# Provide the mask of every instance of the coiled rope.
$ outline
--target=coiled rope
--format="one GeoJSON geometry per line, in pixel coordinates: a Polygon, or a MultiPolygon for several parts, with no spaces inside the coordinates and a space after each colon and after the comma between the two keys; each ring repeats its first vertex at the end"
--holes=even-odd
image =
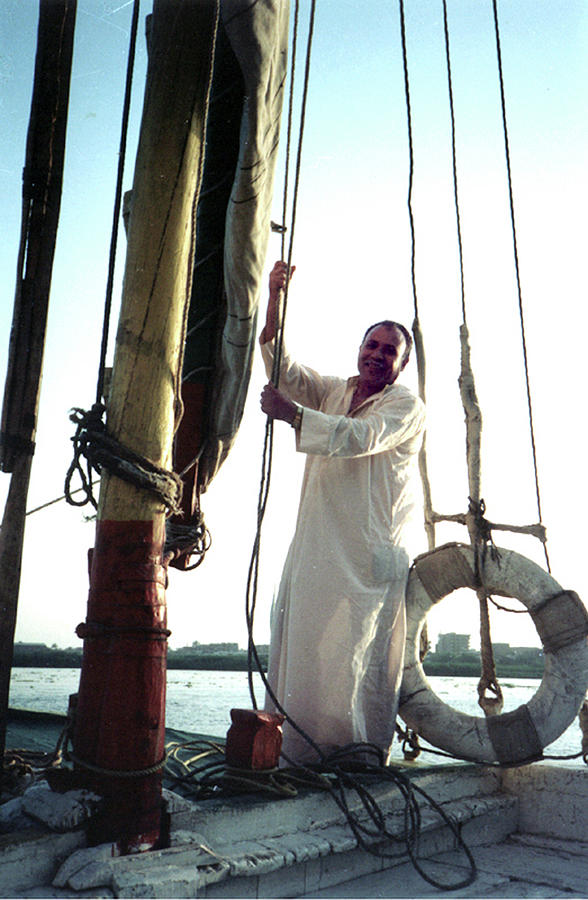
{"type": "Polygon", "coordinates": [[[192,742],[172,742],[166,746],[167,761],[164,775],[168,778],[170,788],[198,800],[255,792],[285,798],[295,797],[302,791],[314,790],[328,794],[343,815],[359,848],[382,859],[398,859],[406,855],[422,878],[430,884],[442,890],[465,888],[475,880],[477,873],[473,855],[461,838],[459,826],[444,809],[421,788],[413,782],[407,773],[391,767],[384,767],[381,750],[370,744],[354,744],[325,757],[315,766],[297,766],[264,772],[253,772],[225,767],[224,746],[216,742],[196,741],[192,742]],[[461,881],[451,883],[439,881],[427,872],[419,855],[419,841],[422,828],[422,811],[419,800],[423,800],[451,832],[457,847],[464,852],[470,869],[461,881]],[[397,789],[404,803],[401,828],[397,831],[391,831],[387,816],[369,789],[371,784],[390,781],[397,789]],[[352,756],[361,753],[367,762],[355,763],[352,756]],[[385,839],[387,847],[381,845],[385,839]]]}

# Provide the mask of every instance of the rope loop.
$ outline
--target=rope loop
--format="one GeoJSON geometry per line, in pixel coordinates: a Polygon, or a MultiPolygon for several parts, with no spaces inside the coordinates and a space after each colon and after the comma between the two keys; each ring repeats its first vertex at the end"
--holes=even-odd
{"type": "Polygon", "coordinates": [[[113,475],[153,494],[158,497],[171,514],[180,514],[183,484],[179,476],[158,466],[150,460],[125,447],[108,433],[102,417],[105,411],[104,404],[95,403],[89,411],[74,407],[70,414],[70,419],[77,427],[72,440],[74,447],[74,456],[66,475],[64,492],[67,502],[76,506],[85,506],[89,501],[97,510],[97,502],[93,494],[92,469],[100,474],[104,468],[113,475]],[[80,479],[84,496],[81,500],[73,500],[71,484],[72,479],[77,472],[80,479]],[[87,461],[86,472],[83,466],[82,457],[87,461]]]}
{"type": "Polygon", "coordinates": [[[206,553],[211,546],[212,540],[210,533],[205,524],[203,514],[199,509],[194,520],[188,524],[173,522],[169,519],[166,523],[166,536],[164,548],[164,558],[169,560],[180,556],[197,557],[196,561],[185,567],[184,572],[197,568],[203,561],[206,553]]]}
{"type": "Polygon", "coordinates": [[[396,724],[396,731],[398,739],[402,746],[402,750],[405,760],[415,760],[420,754],[422,749],[419,742],[419,737],[418,733],[407,726],[404,730],[398,722],[396,724]]]}

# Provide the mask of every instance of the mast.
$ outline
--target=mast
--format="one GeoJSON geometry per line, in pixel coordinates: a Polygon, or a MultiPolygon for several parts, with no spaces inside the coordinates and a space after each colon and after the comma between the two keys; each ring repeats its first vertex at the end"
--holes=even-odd
{"type": "MultiPolygon", "coordinates": [[[[191,287],[195,234],[195,213],[201,179],[207,101],[213,56],[217,3],[194,3],[190,0],[156,0],[153,10],[147,82],[135,174],[124,283],[106,425],[109,435],[125,447],[165,469],[171,468],[172,442],[177,419],[186,307],[191,287]]],[[[166,511],[159,497],[115,476],[103,468],[95,544],[92,552],[87,620],[78,630],[85,643],[73,741],[75,766],[84,784],[106,797],[106,811],[91,840],[117,840],[121,854],[160,846],[164,838],[161,796],[161,766],[164,750],[167,631],[163,549],[166,511]]]]}
{"type": "Polygon", "coordinates": [[[77,0],[40,0],[35,72],[23,178],[22,224],[8,365],[2,415],[2,430],[0,446],[0,468],[12,474],[0,534],[0,760],[4,756],[8,701],[25,526],[26,505],[35,441],[51,280],[61,201],[67,120],[77,0]]]}

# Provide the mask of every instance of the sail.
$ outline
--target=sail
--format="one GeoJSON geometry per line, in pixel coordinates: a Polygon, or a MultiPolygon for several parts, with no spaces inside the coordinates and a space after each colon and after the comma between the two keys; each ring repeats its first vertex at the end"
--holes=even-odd
{"type": "Polygon", "coordinates": [[[189,455],[199,456],[198,485],[204,491],[228,454],[240,425],[251,373],[261,281],[270,230],[270,214],[287,64],[288,3],[274,0],[251,4],[250,0],[222,0],[220,10],[206,129],[206,148],[201,192],[197,211],[196,254],[183,369],[184,417],[175,443],[184,445],[182,456],[186,460],[186,441],[192,441],[189,455]],[[199,414],[203,420],[199,425],[195,420],[199,414]]]}

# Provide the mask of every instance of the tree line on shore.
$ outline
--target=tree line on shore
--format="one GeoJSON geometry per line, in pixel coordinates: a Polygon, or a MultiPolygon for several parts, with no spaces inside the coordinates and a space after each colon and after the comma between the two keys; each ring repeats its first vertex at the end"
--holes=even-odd
{"type": "MultiPolygon", "coordinates": [[[[248,671],[248,654],[244,649],[231,652],[194,652],[169,650],[167,661],[167,669],[199,670],[248,671]]],[[[14,648],[13,667],[40,668],[80,668],[82,663],[82,648],[70,648],[64,649],[42,645],[26,645],[17,643],[14,648]]],[[[480,675],[480,658],[478,654],[471,652],[458,656],[442,656],[433,653],[426,655],[423,666],[426,675],[474,677],[480,675]]],[[[507,659],[496,659],[496,670],[499,677],[522,678],[541,678],[543,673],[543,659],[539,654],[536,658],[511,660],[507,659]]],[[[265,646],[258,649],[258,654],[263,667],[267,667],[268,650],[265,646]]]]}

